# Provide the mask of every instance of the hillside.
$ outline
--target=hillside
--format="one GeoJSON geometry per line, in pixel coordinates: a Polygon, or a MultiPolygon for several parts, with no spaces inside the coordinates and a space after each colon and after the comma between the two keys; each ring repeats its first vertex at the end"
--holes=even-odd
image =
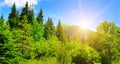
{"type": "Polygon", "coordinates": [[[70,25],[62,25],[65,32],[66,32],[67,36],[69,39],[69,40],[73,40],[77,38],[79,41],[84,42],[86,41],[87,43],[88,40],[94,32],[95,31],[93,31],[89,29],[84,29],[78,26],[70,25]]]}
{"type": "MultiPolygon", "coordinates": [[[[55,27],[55,21],[50,17],[47,18],[49,19],[44,20],[45,16],[44,17],[43,12],[41,8],[37,16],[35,15],[34,14],[35,9],[31,9],[27,1],[25,5],[23,8],[22,8],[20,13],[19,14],[16,8],[16,4],[14,3],[11,9],[11,11],[9,15],[8,14],[8,19],[4,19],[4,18],[3,14],[0,18],[0,64],[120,64],[120,34],[119,29],[120,31],[120,26],[118,26],[113,22],[108,21],[106,20],[100,23],[97,27],[96,32],[95,32],[91,30],[82,28],[78,26],[68,25],[63,25],[60,23],[64,21],[62,21],[58,20],[58,23],[55,27]]],[[[85,25],[83,24],[84,26],[88,26],[86,22],[85,25]]],[[[48,13],[47,16],[49,16],[48,13]]]]}

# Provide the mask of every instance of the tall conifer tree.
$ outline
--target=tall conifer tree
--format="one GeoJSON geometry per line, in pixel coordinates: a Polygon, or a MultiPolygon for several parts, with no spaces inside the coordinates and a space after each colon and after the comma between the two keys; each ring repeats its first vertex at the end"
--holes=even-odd
{"type": "Polygon", "coordinates": [[[61,24],[59,19],[59,22],[57,26],[56,36],[58,37],[59,41],[64,42],[68,41],[67,40],[66,34],[65,33],[61,25],[61,24]]]}
{"type": "Polygon", "coordinates": [[[0,25],[1,27],[4,21],[4,17],[3,14],[0,18],[0,25]]]}
{"type": "Polygon", "coordinates": [[[36,20],[39,22],[37,23],[42,23],[42,25],[44,20],[43,19],[43,12],[41,8],[38,14],[36,20]]]}
{"type": "Polygon", "coordinates": [[[11,12],[9,15],[8,20],[8,22],[11,28],[16,27],[17,26],[17,22],[19,19],[19,13],[17,12],[15,2],[12,7],[11,12]]]}
{"type": "Polygon", "coordinates": [[[53,23],[52,18],[48,18],[47,22],[45,23],[44,30],[44,36],[47,40],[50,36],[55,35],[55,28],[53,23]]]}
{"type": "Polygon", "coordinates": [[[29,2],[26,2],[25,6],[22,10],[20,17],[20,20],[23,20],[26,16],[27,20],[27,23],[32,23],[34,18],[34,13],[33,6],[31,6],[27,3],[29,2]]]}
{"type": "Polygon", "coordinates": [[[28,6],[28,2],[26,2],[25,6],[22,10],[20,17],[20,20],[22,20],[24,16],[28,16],[28,11],[29,7],[28,6]]]}

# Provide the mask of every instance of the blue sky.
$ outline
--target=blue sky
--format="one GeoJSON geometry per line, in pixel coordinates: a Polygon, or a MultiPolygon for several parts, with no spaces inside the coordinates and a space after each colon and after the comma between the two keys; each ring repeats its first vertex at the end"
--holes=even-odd
{"type": "Polygon", "coordinates": [[[116,25],[120,26],[120,0],[0,0],[0,15],[2,15],[3,14],[5,18],[7,18],[11,10],[11,4],[12,6],[13,2],[16,2],[16,5],[19,7],[17,8],[20,13],[21,9],[25,3],[25,1],[27,1],[31,3],[29,4],[33,4],[35,9],[35,15],[37,15],[41,7],[43,9],[44,15],[44,17],[45,21],[48,17],[52,17],[55,24],[56,25],[59,19],[60,21],[61,19],[61,23],[63,24],[67,24],[80,26],[85,27],[90,29],[95,30],[95,29],[99,24],[101,22],[104,20],[107,20],[111,22],[115,22],[116,24],[116,25]]]}

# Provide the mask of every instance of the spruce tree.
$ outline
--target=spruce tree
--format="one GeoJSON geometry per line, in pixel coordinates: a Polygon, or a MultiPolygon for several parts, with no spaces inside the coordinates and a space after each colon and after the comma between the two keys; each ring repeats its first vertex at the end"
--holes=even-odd
{"type": "Polygon", "coordinates": [[[43,12],[41,8],[38,14],[36,20],[39,22],[37,23],[42,23],[42,25],[44,20],[43,19],[44,15],[43,17],[43,12]]]}
{"type": "Polygon", "coordinates": [[[28,11],[29,7],[28,6],[28,2],[26,2],[25,6],[22,10],[20,17],[20,20],[22,20],[24,16],[28,16],[28,11]]]}
{"type": "Polygon", "coordinates": [[[32,23],[33,25],[34,17],[34,10],[32,9],[29,10],[28,18],[26,19],[28,19],[28,23],[32,23]]]}
{"type": "Polygon", "coordinates": [[[5,22],[3,18],[3,16],[1,16],[0,21],[0,64],[17,64],[19,63],[14,60],[18,57],[18,53],[16,49],[16,45],[13,43],[13,39],[10,37],[14,35],[11,35],[10,28],[9,27],[5,22]]]}
{"type": "Polygon", "coordinates": [[[59,22],[57,26],[56,36],[58,37],[59,41],[64,42],[64,44],[67,40],[66,34],[65,33],[61,25],[60,20],[59,21],[59,22]]]}
{"type": "Polygon", "coordinates": [[[35,41],[36,42],[41,40],[43,36],[44,30],[43,29],[43,25],[38,23],[34,18],[33,24],[31,24],[31,29],[33,38],[35,41]]]}
{"type": "Polygon", "coordinates": [[[47,22],[45,23],[44,30],[44,37],[47,39],[51,36],[55,35],[55,28],[53,23],[52,18],[48,18],[47,22]]]}
{"type": "Polygon", "coordinates": [[[3,14],[0,18],[0,25],[1,27],[4,21],[4,17],[3,14]]]}
{"type": "Polygon", "coordinates": [[[17,22],[19,19],[19,13],[17,12],[15,2],[12,7],[11,12],[9,15],[8,20],[8,22],[11,28],[16,27],[17,26],[17,22]]]}
{"type": "Polygon", "coordinates": [[[3,22],[4,20],[4,16],[2,14],[0,18],[3,22]]]}
{"type": "Polygon", "coordinates": [[[33,6],[29,6],[27,1],[25,5],[25,6],[22,10],[20,17],[20,20],[23,20],[25,16],[27,19],[27,23],[32,23],[34,18],[34,13],[33,6]]]}

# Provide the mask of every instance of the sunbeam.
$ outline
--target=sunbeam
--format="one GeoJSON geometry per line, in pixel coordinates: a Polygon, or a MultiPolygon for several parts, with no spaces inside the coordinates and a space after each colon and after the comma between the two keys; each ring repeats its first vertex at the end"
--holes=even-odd
{"type": "Polygon", "coordinates": [[[79,14],[80,18],[78,23],[76,24],[84,28],[93,29],[92,27],[94,23],[95,25],[96,21],[94,21],[98,18],[96,17],[100,17],[105,11],[106,13],[106,9],[107,11],[109,7],[113,4],[113,0],[109,3],[97,13],[96,13],[92,11],[91,12],[88,10],[89,13],[92,13],[93,15],[85,13],[84,9],[83,8],[83,1],[82,0],[78,0],[78,4],[79,8],[78,6],[79,9],[78,9],[80,13],[79,14]],[[90,16],[90,17],[89,18],[89,16],[90,16]]]}

